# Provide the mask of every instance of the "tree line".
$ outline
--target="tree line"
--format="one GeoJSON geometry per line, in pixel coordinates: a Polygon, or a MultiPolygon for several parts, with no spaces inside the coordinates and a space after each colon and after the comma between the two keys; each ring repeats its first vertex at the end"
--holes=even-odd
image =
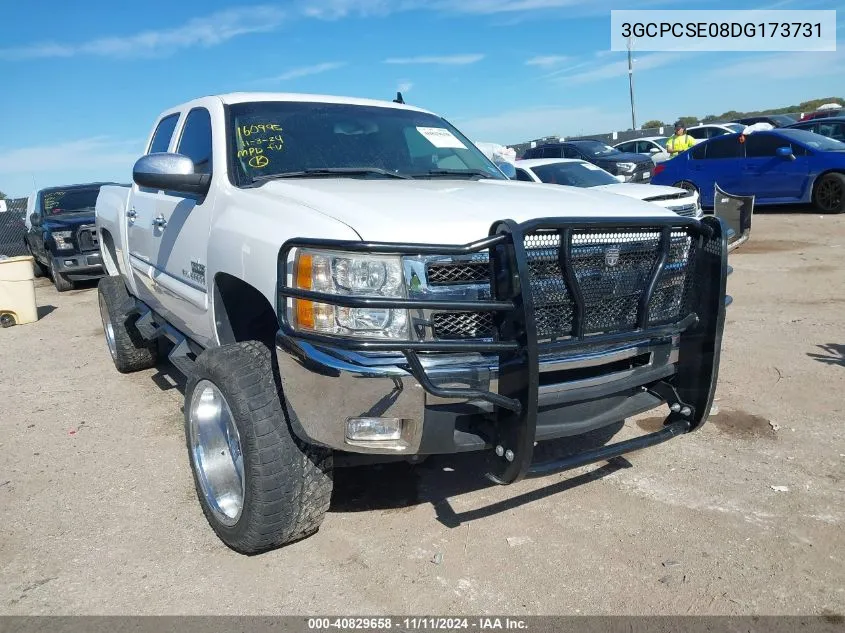
{"type": "MultiPolygon", "coordinates": [[[[737,119],[755,116],[774,114],[782,114],[813,111],[823,104],[836,103],[845,106],[845,99],[838,97],[830,97],[808,100],[799,104],[785,107],[743,112],[734,110],[730,110],[719,115],[709,114],[703,117],[689,116],[681,116],[677,118],[687,126],[696,125],[700,122],[709,123],[719,121],[731,121],[737,119]]],[[[655,128],[667,125],[671,126],[674,122],[665,123],[659,120],[650,120],[643,123],[642,128],[655,128]]]]}

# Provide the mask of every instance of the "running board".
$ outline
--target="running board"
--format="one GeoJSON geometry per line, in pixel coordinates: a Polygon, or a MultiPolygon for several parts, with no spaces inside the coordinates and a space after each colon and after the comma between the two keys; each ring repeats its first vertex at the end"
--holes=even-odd
{"type": "Polygon", "coordinates": [[[558,459],[534,464],[529,467],[527,476],[543,476],[610,459],[635,451],[656,445],[688,432],[691,428],[690,422],[686,420],[679,420],[667,424],[659,431],[627,440],[558,459]]]}
{"type": "Polygon", "coordinates": [[[190,376],[193,370],[195,364],[195,360],[188,344],[187,339],[183,336],[180,341],[173,348],[168,356],[169,361],[186,377],[190,376]]]}
{"type": "Polygon", "coordinates": [[[134,325],[144,339],[152,341],[161,338],[165,338],[173,344],[173,348],[168,355],[168,359],[173,366],[187,378],[192,372],[195,362],[196,353],[191,349],[189,341],[183,334],[164,321],[157,321],[153,312],[146,306],[138,302],[133,312],[140,315],[134,325]]]}

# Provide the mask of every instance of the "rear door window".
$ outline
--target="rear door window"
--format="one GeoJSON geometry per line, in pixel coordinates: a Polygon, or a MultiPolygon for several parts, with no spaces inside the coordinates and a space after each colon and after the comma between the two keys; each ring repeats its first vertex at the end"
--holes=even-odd
{"type": "Polygon", "coordinates": [[[177,152],[191,158],[196,172],[206,174],[212,173],[212,128],[209,111],[204,108],[195,108],[188,113],[178,146],[177,152]]]}
{"type": "Polygon", "coordinates": [[[517,180],[522,181],[534,182],[534,181],[525,170],[521,169],[516,169],[517,180]]]}
{"type": "Polygon", "coordinates": [[[159,123],[154,133],[147,153],[154,153],[165,152],[168,150],[172,136],[179,118],[179,113],[174,113],[163,118],[159,123]]]}

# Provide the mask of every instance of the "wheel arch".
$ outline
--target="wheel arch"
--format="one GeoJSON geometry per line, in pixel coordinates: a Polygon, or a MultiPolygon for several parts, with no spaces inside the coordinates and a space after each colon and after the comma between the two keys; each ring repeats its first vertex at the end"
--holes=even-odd
{"type": "Polygon", "coordinates": [[[223,345],[250,340],[260,340],[272,348],[275,346],[275,336],[278,329],[278,321],[274,307],[262,292],[247,282],[231,274],[219,271],[214,278],[212,294],[215,333],[219,344],[223,345]]]}
{"type": "Polygon", "coordinates": [[[826,176],[833,174],[838,174],[845,177],[845,168],[837,167],[833,167],[817,174],[813,181],[809,191],[809,196],[807,202],[812,205],[817,206],[816,199],[816,193],[818,185],[826,176]]]}
{"type": "Polygon", "coordinates": [[[819,182],[827,175],[833,173],[837,173],[845,176],[845,167],[834,167],[825,170],[816,175],[813,180],[810,190],[810,201],[812,202],[815,194],[816,188],[819,182]]]}
{"type": "Polygon", "coordinates": [[[101,255],[106,272],[111,276],[118,276],[120,273],[114,239],[109,230],[105,229],[100,230],[101,255]]]}

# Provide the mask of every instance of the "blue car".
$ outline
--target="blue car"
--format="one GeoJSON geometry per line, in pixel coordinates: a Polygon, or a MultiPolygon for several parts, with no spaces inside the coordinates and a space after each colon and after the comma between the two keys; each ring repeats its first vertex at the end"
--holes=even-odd
{"type": "Polygon", "coordinates": [[[812,203],[822,212],[839,213],[845,210],[845,143],[809,131],[794,129],[775,129],[768,131],[756,131],[744,136],[740,134],[727,134],[704,141],[675,157],[656,166],[651,183],[674,186],[699,191],[702,207],[712,208],[714,204],[715,185],[730,194],[755,196],[755,206],[812,203]]]}

